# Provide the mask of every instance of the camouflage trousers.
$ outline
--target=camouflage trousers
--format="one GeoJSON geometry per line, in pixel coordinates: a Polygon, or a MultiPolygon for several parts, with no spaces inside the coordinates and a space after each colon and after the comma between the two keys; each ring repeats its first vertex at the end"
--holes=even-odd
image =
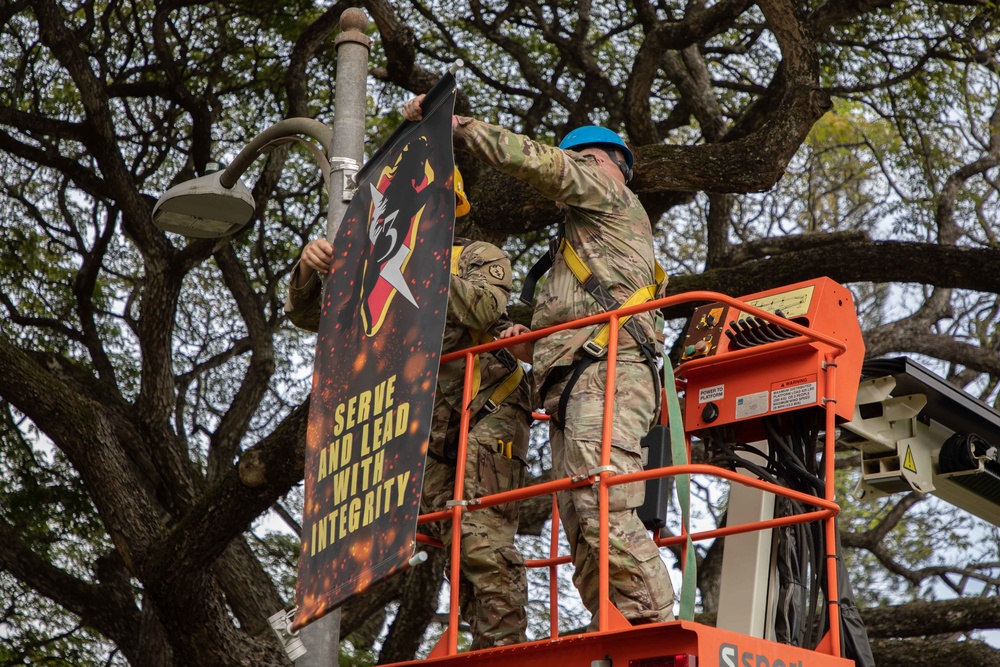
{"type": "MultiPolygon", "coordinates": [[[[527,589],[524,561],[514,544],[518,521],[517,503],[508,504],[477,510],[468,507],[462,514],[459,596],[462,619],[471,626],[473,638],[472,649],[478,649],[525,642],[527,589]]],[[[470,428],[465,466],[464,498],[469,499],[519,488],[523,482],[529,428],[525,411],[516,405],[503,404],[497,412],[481,418],[470,428]]],[[[435,408],[427,461],[421,498],[421,513],[443,510],[454,495],[456,469],[454,464],[436,460],[434,456],[442,457],[447,446],[457,448],[460,414],[442,401],[435,408]]],[[[450,521],[423,526],[449,549],[452,535],[450,521]]]]}
{"type": "MultiPolygon", "coordinates": [[[[638,517],[635,508],[642,504],[645,491],[644,481],[609,487],[609,599],[632,624],[672,620],[673,587],[657,546],[638,517]]],[[[607,363],[599,361],[586,369],[573,387],[566,409],[564,429],[549,421],[554,478],[583,474],[601,465],[601,444],[607,363]]],[[[655,400],[649,366],[640,362],[619,362],[617,366],[610,464],[623,474],[642,470],[640,440],[654,423],[655,400]]],[[[562,524],[568,538],[574,568],[573,581],[585,605],[592,613],[591,629],[597,629],[599,601],[599,489],[595,484],[560,492],[558,502],[562,524]]],[[[568,378],[553,384],[546,392],[544,406],[548,414],[555,414],[568,378]]]]}

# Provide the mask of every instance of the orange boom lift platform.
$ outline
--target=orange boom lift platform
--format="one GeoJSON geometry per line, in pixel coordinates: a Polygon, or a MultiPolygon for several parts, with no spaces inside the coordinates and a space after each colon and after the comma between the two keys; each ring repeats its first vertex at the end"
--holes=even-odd
{"type": "MultiPolygon", "coordinates": [[[[451,581],[459,581],[460,513],[550,493],[553,498],[553,525],[550,558],[526,562],[529,567],[548,568],[550,585],[550,637],[513,646],[460,653],[458,649],[458,586],[451,587],[449,624],[428,658],[399,664],[552,667],[565,665],[603,667],[847,667],[855,663],[844,655],[839,593],[827,596],[826,591],[840,591],[837,563],[835,517],[840,510],[834,499],[834,426],[853,417],[864,349],[851,292],[826,277],[739,298],[703,291],[681,294],[442,356],[442,362],[466,359],[466,405],[470,399],[474,355],[549,335],[555,331],[611,322],[601,467],[586,476],[558,480],[475,499],[462,498],[464,466],[457,466],[455,503],[448,510],[420,516],[419,523],[452,520],[451,581]],[[637,473],[614,475],[609,469],[619,318],[642,311],[675,307],[687,303],[700,303],[687,330],[676,375],[667,367],[667,385],[684,399],[683,427],[678,407],[673,409],[672,438],[681,438],[683,460],[637,473]],[[681,535],[657,539],[660,546],[682,545],[685,572],[679,620],[632,627],[608,598],[608,491],[611,486],[642,480],[653,485],[668,477],[676,478],[683,516],[681,535]],[[584,485],[599,486],[601,538],[599,630],[559,637],[557,610],[557,567],[569,563],[569,556],[558,554],[556,492],[584,485]],[[825,538],[815,567],[804,566],[802,574],[819,582],[821,607],[798,625],[821,624],[813,636],[804,626],[796,636],[776,624],[773,546],[779,533],[802,525],[825,538]],[[719,614],[716,627],[693,621],[693,541],[727,537],[719,614]],[[690,534],[685,483],[691,474],[729,480],[731,497],[728,526],[690,534]],[[737,464],[689,463],[692,438],[729,453],[750,448],[761,462],[737,464]],[[819,484],[807,489],[777,482],[761,472],[789,463],[813,469],[819,484]],[[800,430],[813,423],[816,449],[785,452],[783,446],[796,441],[788,425],[800,430]]],[[[466,457],[469,411],[462,416],[458,461],[466,457]]],[[[419,542],[441,545],[432,539],[418,535],[419,542]]]]}

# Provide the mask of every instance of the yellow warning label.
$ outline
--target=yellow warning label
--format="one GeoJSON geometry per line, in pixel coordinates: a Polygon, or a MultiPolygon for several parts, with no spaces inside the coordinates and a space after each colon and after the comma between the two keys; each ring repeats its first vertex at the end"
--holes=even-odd
{"type": "Polygon", "coordinates": [[[903,468],[911,472],[916,473],[917,471],[912,452],[911,448],[908,444],[904,458],[903,464],[903,468]]]}

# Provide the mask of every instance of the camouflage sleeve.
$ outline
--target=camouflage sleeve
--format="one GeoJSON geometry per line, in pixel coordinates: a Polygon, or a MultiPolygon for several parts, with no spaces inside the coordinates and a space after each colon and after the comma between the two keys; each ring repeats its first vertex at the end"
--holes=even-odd
{"type": "Polygon", "coordinates": [[[318,331],[321,308],[321,296],[322,290],[318,274],[313,271],[304,286],[296,287],[296,278],[300,267],[298,263],[292,268],[289,291],[284,307],[284,311],[292,323],[300,328],[315,332],[318,331]]]}
{"type": "Polygon", "coordinates": [[[614,197],[621,187],[600,169],[589,166],[587,158],[573,159],[574,153],[540,143],[501,127],[464,117],[459,117],[455,131],[455,145],[493,167],[526,182],[547,198],[585,209],[607,209],[609,195],[614,197]]]}
{"type": "Polygon", "coordinates": [[[465,247],[462,253],[459,275],[452,274],[447,316],[448,320],[473,330],[482,331],[489,330],[497,320],[505,314],[512,287],[511,266],[506,254],[496,246],[483,242],[477,242],[465,247]]]}
{"type": "Polygon", "coordinates": [[[497,320],[493,324],[489,331],[490,335],[497,339],[501,332],[513,326],[513,322],[510,318],[506,310],[505,310],[497,320]]]}

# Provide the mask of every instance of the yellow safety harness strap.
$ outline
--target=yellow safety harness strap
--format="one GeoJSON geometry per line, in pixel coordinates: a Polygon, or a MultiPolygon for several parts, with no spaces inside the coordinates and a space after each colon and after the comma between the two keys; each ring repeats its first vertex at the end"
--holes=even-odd
{"type": "Polygon", "coordinates": [[[591,279],[593,275],[586,263],[582,260],[565,238],[562,238],[558,251],[562,253],[567,264],[570,269],[577,278],[579,282],[584,283],[591,279]]]}
{"type": "Polygon", "coordinates": [[[513,373],[509,374],[505,380],[495,387],[484,406],[484,409],[491,413],[496,412],[507,398],[517,389],[525,375],[523,368],[519,364],[513,373]]]}
{"type": "Polygon", "coordinates": [[[456,244],[452,246],[451,261],[451,274],[455,275],[459,275],[460,271],[460,264],[461,254],[465,246],[456,244]]]}
{"type": "MultiPolygon", "coordinates": [[[[586,263],[580,258],[570,243],[564,238],[560,245],[560,250],[568,267],[583,287],[605,310],[610,312],[619,308],[644,303],[655,298],[657,290],[657,284],[641,287],[621,304],[596,280],[586,263]]],[[[601,357],[605,354],[610,334],[610,322],[604,326],[582,346],[585,352],[595,357],[601,357]]],[[[646,344],[643,333],[631,321],[631,316],[625,316],[619,319],[619,327],[625,328],[640,346],[646,344]]],[[[657,279],[665,274],[657,263],[657,279]]]]}
{"type": "MultiPolygon", "coordinates": [[[[591,271],[564,236],[559,245],[558,252],[561,252],[568,267],[581,285],[606,312],[614,311],[626,305],[634,305],[647,302],[655,298],[658,285],[651,285],[640,288],[622,304],[596,279],[591,271]]],[[[606,354],[608,341],[610,337],[610,323],[603,326],[581,347],[586,354],[572,365],[572,373],[561,394],[556,413],[552,418],[558,426],[563,426],[569,398],[578,379],[589,366],[606,354]]],[[[647,340],[643,331],[631,316],[626,316],[619,319],[619,327],[624,329],[634,340],[639,347],[650,369],[653,379],[653,387],[656,403],[654,411],[658,413],[660,408],[660,388],[655,347],[647,340]]],[[[663,270],[657,265],[655,275],[656,279],[665,278],[663,270]]],[[[546,391],[543,384],[542,395],[546,391]]]]}
{"type": "MultiPolygon", "coordinates": [[[[531,305],[534,300],[534,294],[539,280],[551,269],[556,253],[561,252],[564,245],[570,247],[565,238],[561,236],[557,239],[559,243],[551,242],[548,250],[533,264],[524,280],[519,300],[526,305],[531,305]]],[[[582,284],[590,273],[586,265],[574,252],[572,258],[567,258],[568,263],[572,262],[571,268],[582,284]]],[[[654,259],[654,282],[658,285],[665,284],[668,277],[664,269],[654,259]]]]}
{"type": "MultiPolygon", "coordinates": [[[[607,347],[610,335],[610,323],[605,323],[597,334],[590,339],[584,346],[588,352],[593,353],[592,349],[597,351],[599,355],[603,354],[607,347]]],[[[634,293],[622,304],[622,308],[647,302],[655,298],[657,290],[657,285],[648,285],[638,290],[634,293]]],[[[623,328],[631,316],[630,314],[619,319],[619,326],[623,328]]]]}

